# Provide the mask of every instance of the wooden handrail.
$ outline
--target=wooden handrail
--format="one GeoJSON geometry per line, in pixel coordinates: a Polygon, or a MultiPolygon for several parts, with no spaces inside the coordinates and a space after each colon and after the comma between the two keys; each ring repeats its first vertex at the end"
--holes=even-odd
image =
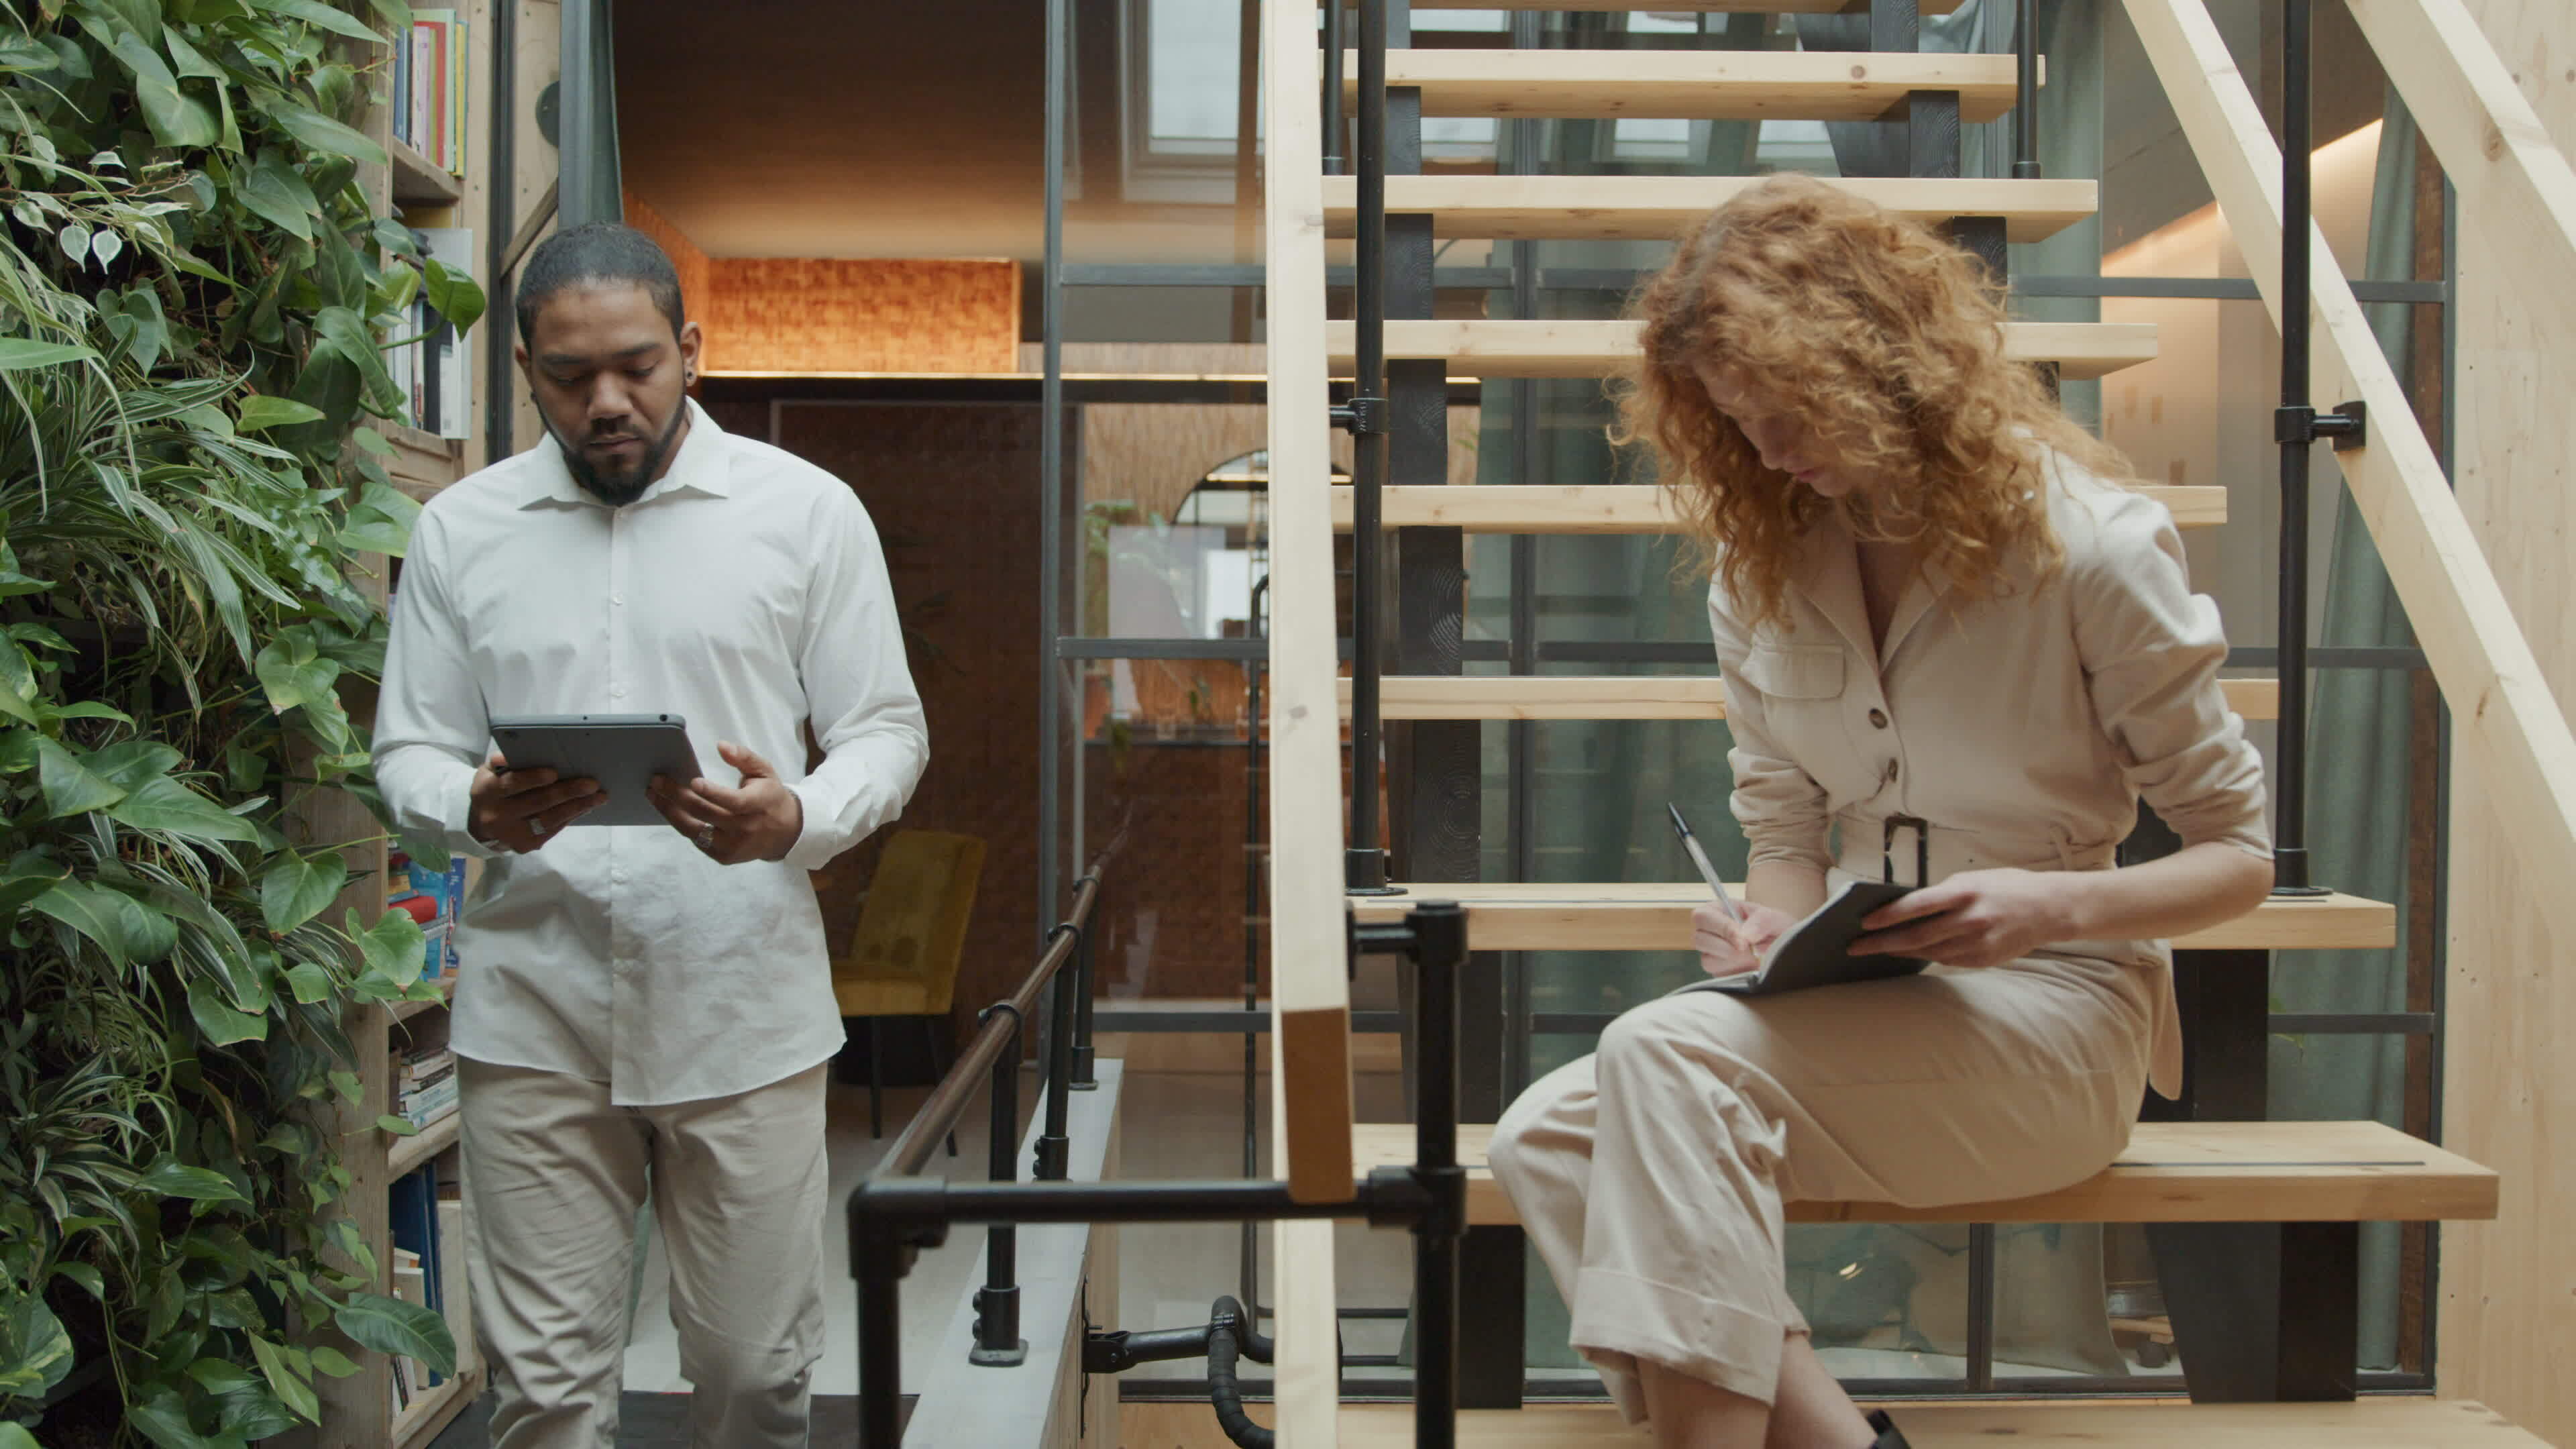
{"type": "Polygon", "coordinates": [[[2347,5],[2455,188],[2462,232],[2479,234],[2542,337],[2576,338],[2576,291],[2566,284],[2576,273],[2576,173],[2480,25],[2461,0],[2349,0],[2347,5]]]}
{"type": "MultiPolygon", "coordinates": [[[[2576,742],[2430,444],[2331,251],[2319,238],[2312,247],[2313,395],[2324,405],[2358,397],[2369,411],[2368,445],[2335,454],[2452,714],[2459,755],[2484,774],[2498,819],[2517,856],[2542,880],[2576,873],[2576,742]]],[[[2283,223],[2279,151],[2256,102],[2201,0],[2123,0],[2276,325],[2280,318],[2280,264],[2283,223]]],[[[2576,939],[2576,891],[2540,891],[2536,902],[2562,939],[2576,939]]]]}
{"type": "MultiPolygon", "coordinates": [[[[1270,759],[1273,1169],[1300,1202],[1347,1199],[1354,1181],[1342,794],[1342,732],[1335,694],[1338,664],[1327,371],[1322,326],[1326,311],[1320,56],[1314,0],[1265,0],[1262,4],[1266,196],[1268,468],[1271,481],[1270,759]]],[[[1340,1372],[1333,1228],[1323,1221],[1283,1221],[1274,1228],[1276,1274],[1275,1423],[1280,1444],[1326,1446],[1334,1442],[1340,1372]]]]}

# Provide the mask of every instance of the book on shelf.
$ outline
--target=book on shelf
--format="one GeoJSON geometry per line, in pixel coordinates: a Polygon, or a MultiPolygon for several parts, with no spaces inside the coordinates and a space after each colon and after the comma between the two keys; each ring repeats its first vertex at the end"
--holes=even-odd
{"type": "MultiPolygon", "coordinates": [[[[445,1303],[443,1257],[439,1238],[438,1175],[435,1161],[423,1165],[395,1182],[390,1189],[388,1223],[394,1264],[393,1285],[395,1297],[434,1312],[441,1312],[445,1303]]],[[[414,1392],[439,1385],[444,1378],[416,1360],[397,1355],[394,1365],[397,1377],[407,1376],[414,1392]]]]}
{"type": "MultiPolygon", "coordinates": [[[[461,345],[454,328],[420,297],[414,300],[402,351],[409,354],[398,378],[409,401],[409,424],[448,439],[464,439],[471,434],[472,348],[461,345]]],[[[435,261],[451,273],[471,277],[474,267],[474,231],[470,228],[414,228],[411,235],[424,261],[435,261]]]]}
{"type": "Polygon", "coordinates": [[[466,168],[465,138],[471,50],[470,23],[451,8],[413,9],[411,28],[392,45],[391,123],[394,136],[441,170],[462,178],[466,168]]]}
{"type": "Polygon", "coordinates": [[[455,1346],[455,1361],[461,1371],[477,1357],[467,1278],[467,1210],[461,1196],[461,1184],[447,1179],[439,1184],[436,1212],[441,1267],[442,1315],[447,1321],[455,1346]]]}

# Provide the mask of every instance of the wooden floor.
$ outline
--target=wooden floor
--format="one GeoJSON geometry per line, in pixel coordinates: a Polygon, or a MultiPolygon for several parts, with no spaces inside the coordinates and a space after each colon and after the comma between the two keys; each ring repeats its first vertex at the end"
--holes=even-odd
{"type": "MultiPolygon", "coordinates": [[[[1983,1449],[2008,1444],[2014,1449],[2201,1449],[2546,1449],[2545,1443],[2476,1403],[2417,1398],[2378,1398],[2351,1404],[2185,1406],[2169,1403],[1995,1403],[1888,1406],[1914,1449],[1983,1449]]],[[[1515,1449],[1588,1445],[1646,1445],[1645,1435],[1624,1429],[1610,1407],[1585,1405],[1462,1414],[1460,1444],[1515,1449]]],[[[1413,1444],[1410,1405],[1350,1405],[1343,1414],[1339,1439],[1342,1449],[1395,1449],[1413,1444]]],[[[1155,1439],[1156,1449],[1178,1449],[1201,1441],[1155,1439]]]]}

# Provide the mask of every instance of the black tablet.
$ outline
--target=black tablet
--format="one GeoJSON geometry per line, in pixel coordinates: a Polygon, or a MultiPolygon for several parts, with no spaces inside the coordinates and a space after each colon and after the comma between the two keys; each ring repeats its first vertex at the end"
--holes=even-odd
{"type": "Polygon", "coordinates": [[[570,828],[597,826],[669,826],[650,800],[646,787],[657,774],[683,784],[702,775],[681,715],[586,715],[518,717],[493,720],[492,731],[496,747],[512,770],[551,768],[561,779],[590,778],[597,780],[610,797],[606,803],[573,821],[570,828]]]}

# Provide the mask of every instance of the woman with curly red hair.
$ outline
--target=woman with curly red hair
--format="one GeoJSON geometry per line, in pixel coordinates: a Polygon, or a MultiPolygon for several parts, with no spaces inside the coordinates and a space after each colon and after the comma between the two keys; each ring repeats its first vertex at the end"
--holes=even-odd
{"type": "Polygon", "coordinates": [[[1751,844],[1745,920],[1702,907],[1696,942],[1712,975],[1749,971],[1784,929],[1855,875],[1923,886],[1870,918],[1857,951],[1933,960],[1924,974],[1764,998],[1684,991],[1629,1011],[1604,1031],[1596,1052],[1534,1083],[1498,1125],[1491,1162],[1572,1311],[1571,1340],[1660,1446],[1892,1449],[1905,1441],[1883,1414],[1865,1418],[1818,1360],[1783,1278],[1783,1203],[1802,1200],[1878,1202],[1921,1208],[2041,1194],[2096,1174],[2125,1146],[2145,1086],[2176,1087],[2181,1052],[2166,941],[2252,910],[2272,883],[2261,764],[2218,685],[2226,648],[2212,601],[2191,593],[2170,515],[2130,487],[2124,460],[2066,417],[2031,370],[2004,356],[2002,305],[1973,260],[1923,227],[1818,181],[1777,176],[1718,208],[1640,295],[1644,356],[1624,396],[1620,439],[1648,444],[1709,576],[1712,629],[1728,696],[1734,810],[1751,844]],[[2143,797],[2181,837],[2183,849],[2151,863],[2113,868],[2143,797]]]}

